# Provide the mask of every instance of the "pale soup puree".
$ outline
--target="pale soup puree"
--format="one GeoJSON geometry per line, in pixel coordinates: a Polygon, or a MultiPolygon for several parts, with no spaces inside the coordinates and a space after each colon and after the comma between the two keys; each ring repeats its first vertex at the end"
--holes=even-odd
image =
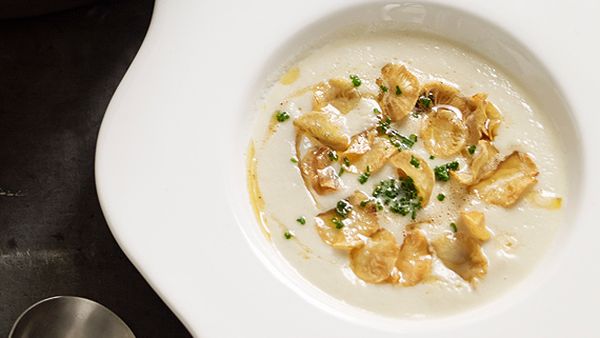
{"type": "Polygon", "coordinates": [[[409,33],[391,32],[354,35],[328,42],[324,47],[313,49],[284,71],[279,80],[266,89],[258,105],[259,112],[249,153],[248,172],[250,196],[266,237],[304,278],[337,299],[373,312],[395,317],[432,317],[449,314],[487,302],[517,283],[530,272],[553,238],[555,231],[565,218],[562,206],[566,185],[563,153],[553,127],[527,95],[526,88],[521,88],[490,62],[464,48],[436,38],[409,33]]]}

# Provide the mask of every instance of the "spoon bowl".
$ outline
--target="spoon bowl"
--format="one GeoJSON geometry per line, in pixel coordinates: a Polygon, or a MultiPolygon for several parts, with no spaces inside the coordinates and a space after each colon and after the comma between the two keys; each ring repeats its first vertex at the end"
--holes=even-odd
{"type": "Polygon", "coordinates": [[[135,338],[134,334],[124,322],[110,310],[98,303],[85,298],[68,296],[56,296],[39,301],[23,312],[15,322],[8,338],[31,338],[35,337],[54,338],[126,338],[135,338]]]}

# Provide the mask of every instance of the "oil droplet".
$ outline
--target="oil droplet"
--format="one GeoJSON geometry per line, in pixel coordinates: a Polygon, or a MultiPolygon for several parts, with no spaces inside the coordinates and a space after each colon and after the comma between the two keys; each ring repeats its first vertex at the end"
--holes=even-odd
{"type": "Polygon", "coordinates": [[[297,67],[293,67],[287,71],[280,79],[280,83],[284,85],[289,85],[293,83],[299,78],[300,74],[300,69],[297,67]]]}

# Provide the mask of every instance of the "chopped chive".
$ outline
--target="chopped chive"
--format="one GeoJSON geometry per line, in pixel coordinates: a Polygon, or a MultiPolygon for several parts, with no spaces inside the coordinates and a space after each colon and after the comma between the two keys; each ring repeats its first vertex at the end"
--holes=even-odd
{"type": "Polygon", "coordinates": [[[378,115],[382,113],[378,108],[374,108],[373,111],[374,114],[378,115]]]}
{"type": "Polygon", "coordinates": [[[385,93],[386,92],[388,91],[388,87],[384,86],[385,85],[380,85],[380,87],[381,91],[385,93]]]}
{"type": "Polygon", "coordinates": [[[279,122],[283,122],[289,119],[290,117],[288,113],[284,111],[276,111],[275,115],[275,119],[279,122]]]}
{"type": "Polygon", "coordinates": [[[346,157],[344,157],[343,160],[344,165],[348,167],[351,165],[351,164],[348,158],[346,157]]]}
{"type": "Polygon", "coordinates": [[[398,96],[402,94],[402,91],[398,85],[396,85],[395,92],[396,95],[398,96]]]}
{"type": "Polygon", "coordinates": [[[358,180],[360,184],[362,184],[366,183],[370,176],[370,166],[367,165],[366,170],[364,173],[359,176],[358,180]]]}
{"type": "Polygon", "coordinates": [[[413,219],[415,219],[417,211],[422,208],[422,199],[418,194],[413,180],[409,177],[396,179],[392,178],[380,182],[373,191],[372,195],[376,198],[379,205],[377,206],[378,210],[382,210],[384,205],[388,207],[391,212],[400,214],[404,216],[409,215],[413,219]]]}
{"type": "Polygon", "coordinates": [[[338,215],[344,218],[346,218],[353,207],[352,206],[347,200],[343,199],[339,201],[338,202],[335,209],[335,210],[338,215]]]}
{"type": "Polygon", "coordinates": [[[331,220],[331,222],[335,225],[336,229],[340,229],[344,227],[344,225],[337,217],[333,217],[331,220]]]}
{"type": "Polygon", "coordinates": [[[291,157],[290,160],[292,163],[298,163],[298,159],[295,157],[291,157]]]}
{"type": "Polygon", "coordinates": [[[451,225],[450,226],[453,232],[456,233],[458,229],[457,230],[457,225],[453,222],[449,224],[451,225]]]}
{"type": "Polygon", "coordinates": [[[290,231],[285,231],[284,234],[285,239],[289,240],[290,239],[294,236],[290,231]]]}
{"type": "Polygon", "coordinates": [[[435,156],[434,155],[430,155],[429,158],[430,160],[434,160],[435,158],[435,156]]]}
{"type": "Polygon", "coordinates": [[[302,216],[298,218],[297,217],[296,221],[301,224],[304,225],[306,224],[306,220],[304,216],[302,216]]]}
{"type": "Polygon", "coordinates": [[[445,165],[451,170],[454,171],[458,170],[459,166],[459,163],[456,161],[452,161],[445,165]]]}
{"type": "Polygon", "coordinates": [[[455,171],[459,169],[459,164],[457,161],[453,161],[436,167],[434,168],[434,172],[436,180],[443,181],[447,181],[450,179],[450,175],[449,170],[455,171]]]}
{"type": "Polygon", "coordinates": [[[441,193],[437,195],[438,202],[439,201],[444,201],[445,197],[445,195],[441,193]]]}
{"type": "Polygon", "coordinates": [[[421,106],[427,109],[428,108],[430,108],[433,102],[432,101],[429,97],[424,96],[420,96],[422,97],[419,97],[418,102],[421,106]]]}
{"type": "Polygon", "coordinates": [[[336,151],[333,150],[328,153],[328,155],[329,159],[333,162],[338,160],[338,156],[336,151]]]}
{"type": "Polygon", "coordinates": [[[476,145],[472,145],[467,148],[469,149],[467,149],[469,154],[473,155],[476,150],[476,145]]]}
{"type": "Polygon", "coordinates": [[[358,76],[354,74],[352,75],[349,76],[349,77],[351,80],[354,87],[358,87],[360,86],[362,82],[358,76]]]}
{"type": "Polygon", "coordinates": [[[342,166],[339,171],[338,174],[339,177],[343,176],[341,175],[344,174],[345,170],[343,166],[342,166]]]}
{"type": "Polygon", "coordinates": [[[412,155],[411,156],[410,164],[414,166],[415,168],[419,168],[420,167],[420,163],[419,160],[412,155]]]}
{"type": "Polygon", "coordinates": [[[418,139],[417,135],[415,134],[411,134],[410,133],[409,138],[413,143],[416,143],[418,139]]]}

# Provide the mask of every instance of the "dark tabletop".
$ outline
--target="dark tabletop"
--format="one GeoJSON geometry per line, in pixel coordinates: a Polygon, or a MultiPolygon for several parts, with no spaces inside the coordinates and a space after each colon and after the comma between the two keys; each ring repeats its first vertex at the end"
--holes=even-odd
{"type": "Polygon", "coordinates": [[[103,115],[111,97],[142,42],[152,14],[153,0],[94,1],[90,0],[58,0],[54,9],[44,0],[0,0],[0,337],[5,337],[18,314],[34,302],[53,295],[74,295],[86,297],[102,303],[122,317],[138,337],[190,337],[185,329],[143,279],[116,244],[105,222],[98,203],[94,182],[94,151],[98,131],[103,115]],[[37,3],[42,7],[23,6],[37,3]]]}

